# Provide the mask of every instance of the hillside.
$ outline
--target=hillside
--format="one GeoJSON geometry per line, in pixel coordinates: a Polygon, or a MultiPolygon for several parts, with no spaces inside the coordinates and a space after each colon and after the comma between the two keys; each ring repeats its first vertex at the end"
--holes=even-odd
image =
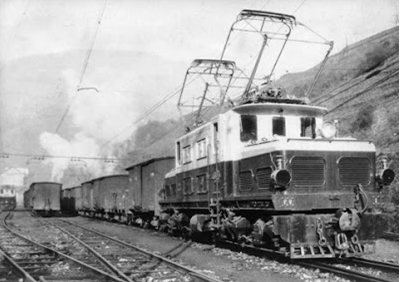
{"type": "MultiPolygon", "coordinates": [[[[328,112],[325,118],[332,120],[337,119],[340,123],[340,135],[345,136],[352,136],[358,139],[365,139],[373,141],[377,147],[378,152],[398,152],[398,127],[399,107],[398,103],[399,61],[399,28],[395,27],[347,47],[340,52],[330,57],[320,79],[310,97],[312,104],[328,108],[328,112]]],[[[316,72],[316,67],[304,73],[284,76],[278,83],[286,86],[286,89],[292,89],[294,95],[302,96],[296,90],[307,88],[316,72]]]]}

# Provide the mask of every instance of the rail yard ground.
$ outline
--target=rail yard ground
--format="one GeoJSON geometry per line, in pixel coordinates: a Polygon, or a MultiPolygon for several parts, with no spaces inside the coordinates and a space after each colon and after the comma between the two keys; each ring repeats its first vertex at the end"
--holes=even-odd
{"type": "MultiPolygon", "coordinates": [[[[165,234],[150,230],[92,219],[81,217],[70,217],[65,219],[74,223],[81,224],[89,228],[100,231],[122,240],[129,242],[142,248],[158,254],[169,254],[173,260],[182,262],[189,267],[194,268],[210,276],[213,276],[223,281],[251,281],[255,282],[262,281],[277,281],[281,282],[292,281],[317,281],[321,282],[330,281],[348,281],[338,277],[315,270],[306,269],[292,264],[280,263],[275,261],[225,249],[215,248],[211,245],[206,245],[198,243],[187,244],[181,239],[170,237],[165,234]]],[[[370,258],[372,259],[379,260],[398,264],[398,251],[399,245],[398,241],[379,240],[377,243],[377,254],[370,258]]],[[[44,233],[41,235],[28,227],[32,225],[32,218],[27,218],[22,215],[26,213],[15,213],[12,221],[13,225],[22,231],[35,236],[52,236],[44,233]]],[[[46,241],[45,237],[39,240],[46,241]]],[[[50,242],[52,238],[47,238],[50,242]]]]}

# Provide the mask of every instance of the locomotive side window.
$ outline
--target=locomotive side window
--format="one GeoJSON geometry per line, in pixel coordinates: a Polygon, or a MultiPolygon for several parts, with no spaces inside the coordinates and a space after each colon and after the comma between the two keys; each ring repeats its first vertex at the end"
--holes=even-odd
{"type": "Polygon", "coordinates": [[[197,159],[205,158],[207,156],[206,143],[206,139],[203,139],[197,142],[197,159]]]}
{"type": "Polygon", "coordinates": [[[165,186],[165,191],[166,197],[171,197],[171,193],[170,186],[168,185],[165,186]]]}
{"type": "Polygon", "coordinates": [[[183,148],[183,162],[184,164],[187,163],[191,162],[191,149],[190,145],[183,148]]]}
{"type": "Polygon", "coordinates": [[[192,188],[192,180],[190,176],[189,178],[187,178],[183,179],[183,194],[186,195],[191,195],[193,191],[192,188]]]}
{"type": "Polygon", "coordinates": [[[241,117],[240,132],[240,139],[242,142],[246,142],[252,140],[257,140],[257,116],[253,115],[242,115],[241,117]]]}
{"type": "Polygon", "coordinates": [[[316,138],[316,125],[315,118],[313,117],[302,117],[301,120],[301,137],[310,137],[314,139],[316,138]]]}
{"type": "Polygon", "coordinates": [[[286,136],[286,132],[285,119],[284,117],[273,117],[272,124],[273,122],[273,130],[272,135],[286,136]]]}
{"type": "Polygon", "coordinates": [[[171,184],[171,193],[172,197],[176,197],[177,196],[176,185],[177,184],[171,184]]]}
{"type": "Polygon", "coordinates": [[[207,191],[206,179],[206,175],[204,174],[205,175],[201,175],[197,176],[198,189],[197,192],[199,194],[206,193],[207,191]]]}
{"type": "Polygon", "coordinates": [[[177,157],[176,155],[177,159],[177,163],[180,164],[181,162],[181,149],[180,142],[177,142],[176,145],[177,146],[176,151],[177,157]]]}

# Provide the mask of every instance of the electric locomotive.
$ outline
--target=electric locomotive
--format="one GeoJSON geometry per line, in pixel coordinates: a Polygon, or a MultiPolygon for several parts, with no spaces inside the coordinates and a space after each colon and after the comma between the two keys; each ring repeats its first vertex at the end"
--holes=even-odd
{"type": "MultiPolygon", "coordinates": [[[[160,215],[160,226],[178,232],[187,232],[193,235],[211,234],[216,238],[273,249],[284,253],[294,259],[359,255],[373,250],[375,241],[390,224],[390,216],[384,212],[390,201],[387,187],[395,178],[394,172],[390,169],[386,158],[381,158],[376,169],[376,148],[370,141],[357,140],[350,137],[338,137],[335,122],[323,120],[326,108],[310,105],[305,97],[300,99],[278,87],[268,78],[262,85],[255,86],[254,80],[264,49],[272,36],[262,30],[265,22],[280,23],[290,30],[283,37],[283,49],[296,21],[293,16],[268,12],[243,10],[231,30],[241,21],[257,20],[262,22],[260,32],[263,36],[263,44],[251,75],[248,79],[240,100],[232,101],[225,97],[237,69],[235,61],[200,59],[194,61],[187,72],[184,82],[184,90],[190,75],[209,75],[220,90],[220,113],[207,122],[202,121],[201,111],[208,110],[213,106],[206,107],[206,102],[212,100],[209,95],[212,82],[206,81],[203,95],[199,97],[200,104],[196,113],[186,117],[192,122],[185,122],[189,132],[175,141],[176,160],[174,169],[166,175],[164,187],[161,192],[163,199],[160,204],[164,211],[160,215]]],[[[330,48],[316,75],[317,79],[333,45],[329,43],[330,48]]],[[[177,107],[183,106],[183,89],[177,107]]]]}

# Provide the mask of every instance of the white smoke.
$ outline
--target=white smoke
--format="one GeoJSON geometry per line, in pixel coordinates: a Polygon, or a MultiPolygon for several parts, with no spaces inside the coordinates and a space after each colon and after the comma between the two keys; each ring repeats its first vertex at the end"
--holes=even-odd
{"type": "Polygon", "coordinates": [[[47,132],[45,132],[40,135],[40,143],[45,150],[53,157],[44,161],[53,163],[52,176],[52,181],[62,182],[64,176],[64,172],[67,168],[79,166],[81,170],[83,170],[89,175],[95,177],[102,175],[103,171],[110,173],[106,168],[107,168],[100,160],[89,159],[92,157],[97,157],[100,151],[100,147],[93,138],[89,138],[79,133],[74,136],[72,140],[68,141],[56,134],[47,132]],[[83,157],[85,158],[80,158],[79,156],[83,157]]]}
{"type": "MultiPolygon", "coordinates": [[[[112,85],[104,83],[97,85],[90,82],[90,77],[85,79],[85,85],[79,86],[84,89],[78,90],[77,82],[79,81],[78,73],[70,68],[63,72],[63,92],[68,95],[68,114],[63,122],[72,121],[79,132],[69,139],[61,137],[63,132],[63,125],[62,123],[58,134],[47,132],[40,134],[40,145],[53,157],[45,162],[53,164],[52,175],[52,181],[62,182],[65,170],[75,166],[82,166],[78,169],[84,171],[92,178],[115,173],[116,163],[90,158],[116,158],[112,153],[112,142],[106,146],[102,146],[123,131],[130,125],[136,116],[135,111],[131,108],[135,105],[132,93],[123,93],[114,89],[121,89],[120,81],[127,78],[120,78],[115,80],[112,85]]],[[[117,142],[122,142],[129,137],[133,129],[126,133],[129,133],[118,137],[117,142]]]]}
{"type": "MultiPolygon", "coordinates": [[[[99,141],[106,142],[121,132],[132,123],[137,114],[134,107],[138,105],[134,95],[126,84],[130,80],[128,76],[114,75],[103,81],[102,80],[103,74],[101,70],[97,70],[96,77],[92,79],[87,75],[81,85],[77,86],[79,79],[78,73],[71,69],[69,69],[63,72],[63,76],[65,83],[65,87],[69,97],[70,108],[69,114],[73,122],[80,130],[84,135],[92,137],[99,141]]],[[[126,134],[117,140],[122,141],[130,135],[126,134]]]]}

